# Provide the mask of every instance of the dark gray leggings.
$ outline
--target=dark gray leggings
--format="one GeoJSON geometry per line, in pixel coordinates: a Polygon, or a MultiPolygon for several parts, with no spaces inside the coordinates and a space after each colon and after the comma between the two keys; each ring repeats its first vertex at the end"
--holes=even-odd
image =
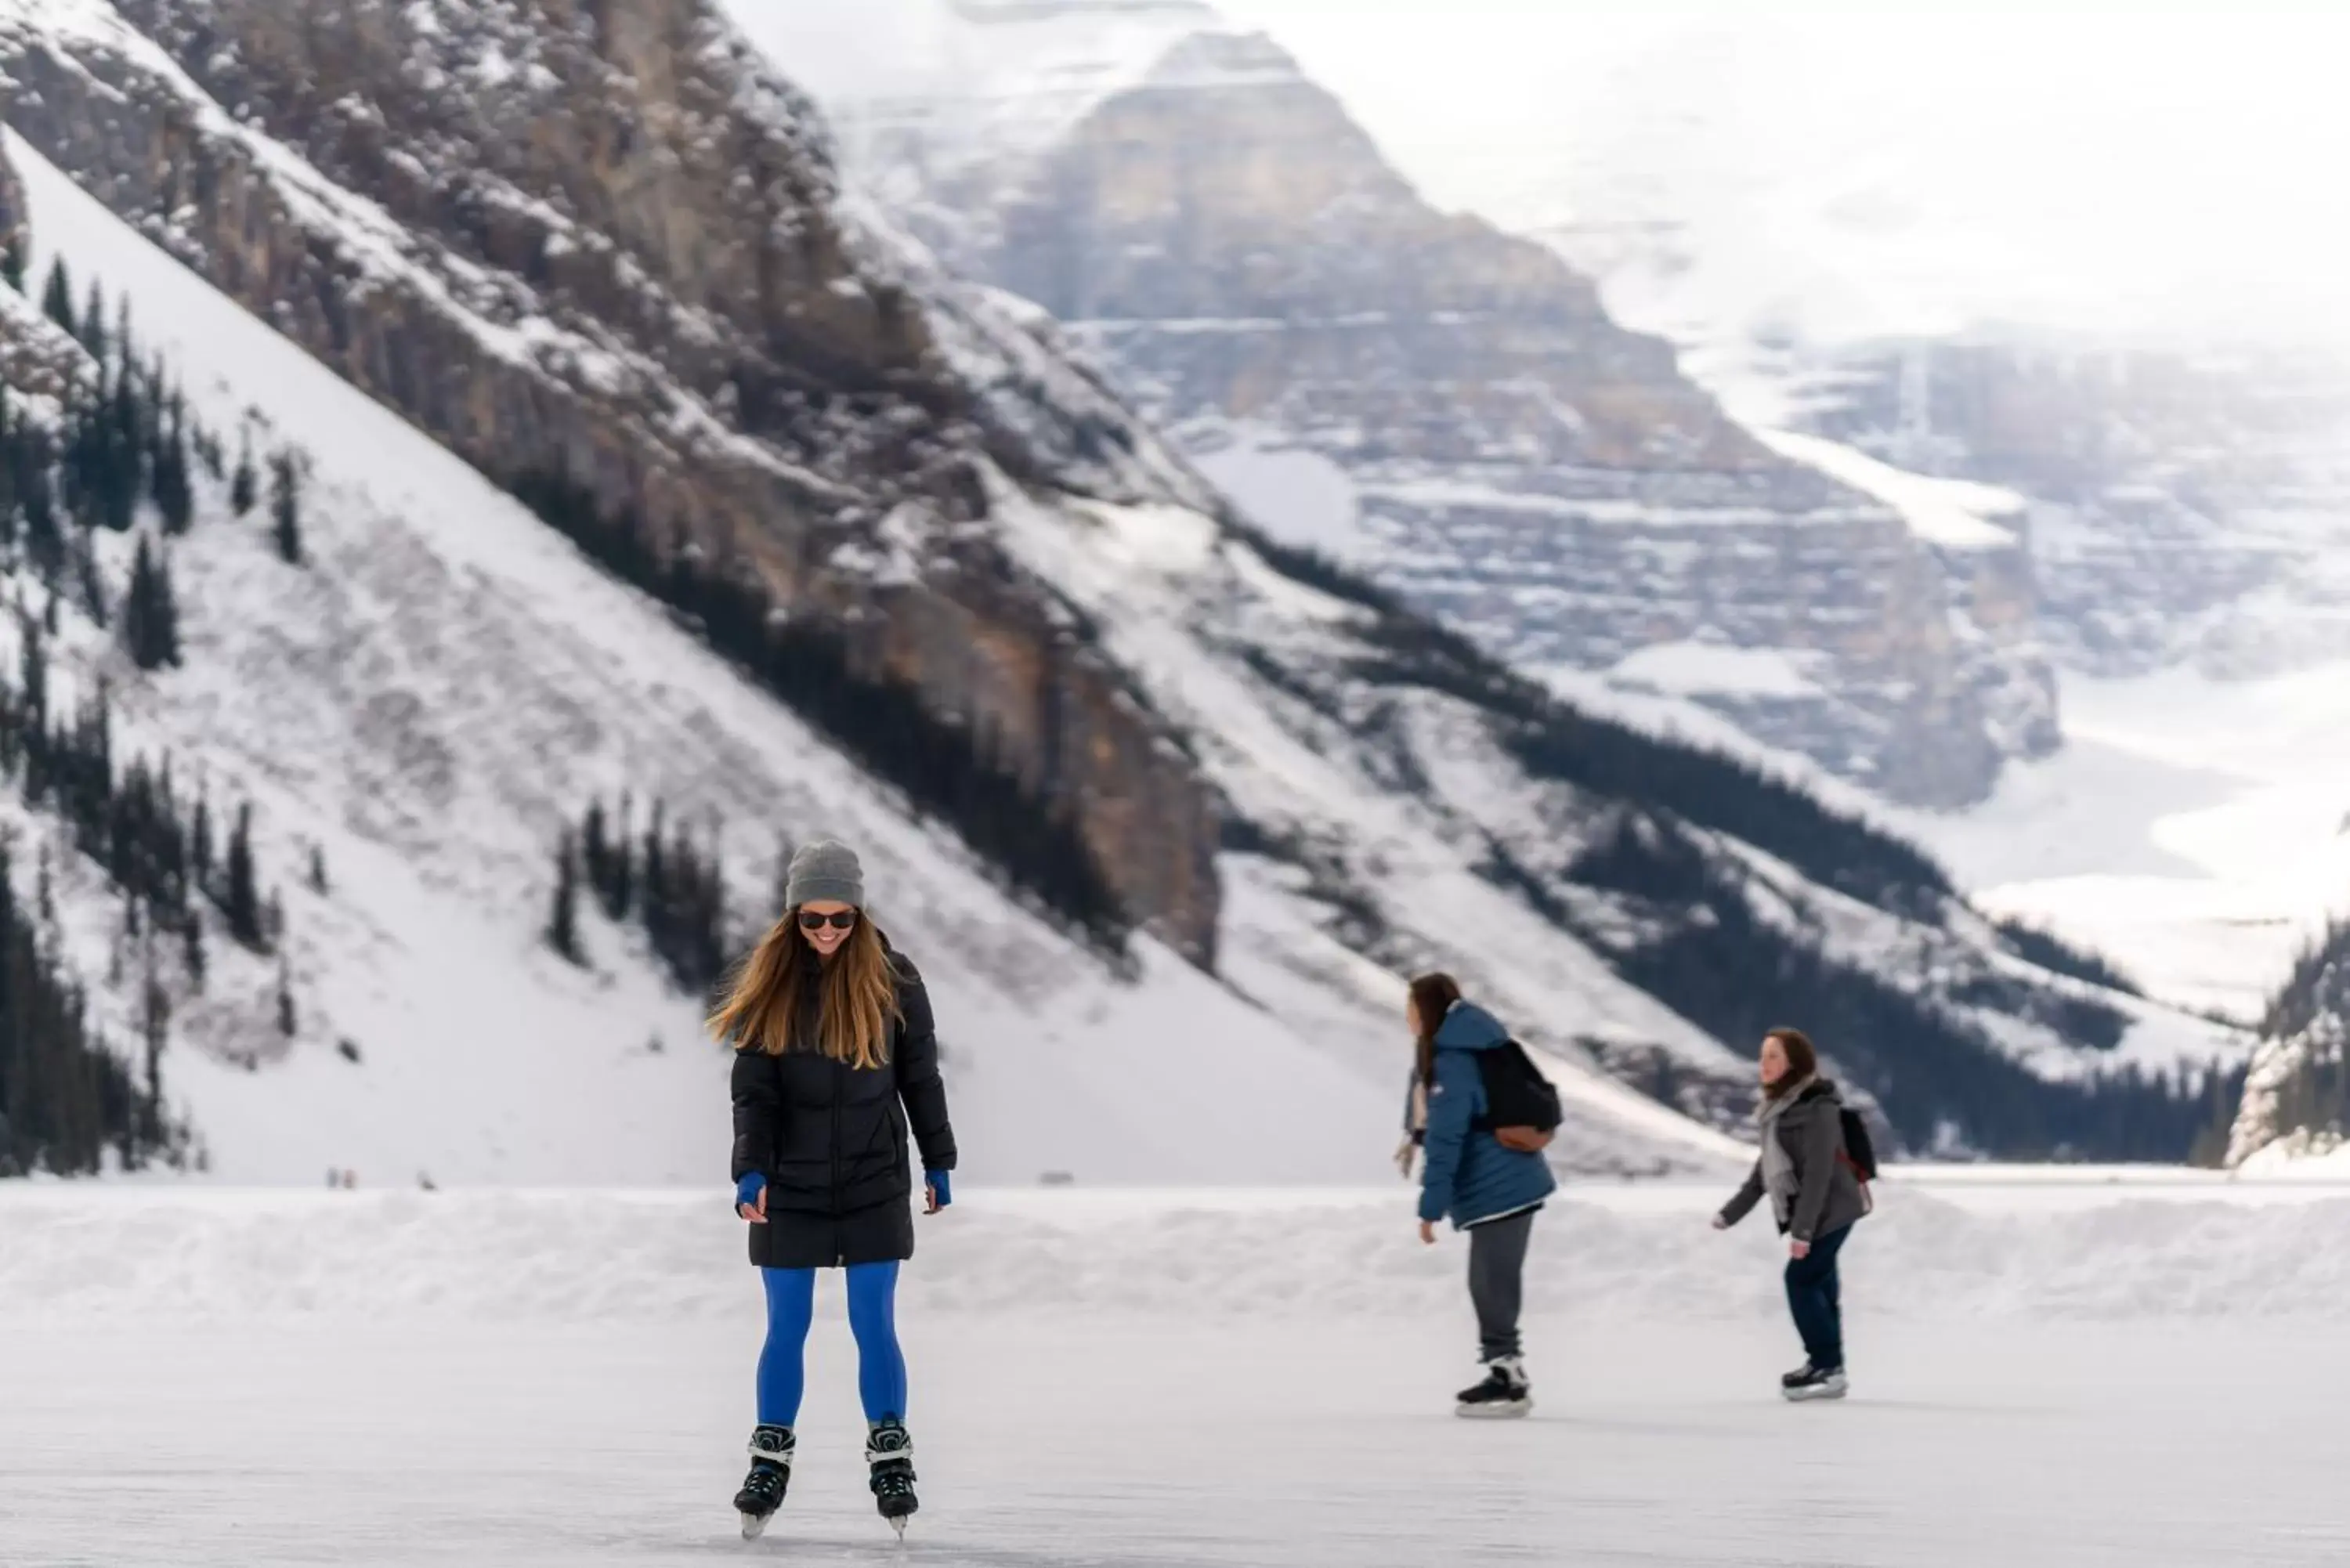
{"type": "Polygon", "coordinates": [[[1469,1287],[1479,1324],[1482,1359],[1488,1362],[1522,1354],[1519,1323],[1523,1296],[1523,1275],[1535,1210],[1529,1210],[1470,1227],[1469,1287]]]}

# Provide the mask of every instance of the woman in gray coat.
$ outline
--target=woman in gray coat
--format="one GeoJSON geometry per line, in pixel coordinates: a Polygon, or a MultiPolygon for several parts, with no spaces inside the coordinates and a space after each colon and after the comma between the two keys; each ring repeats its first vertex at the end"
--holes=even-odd
{"type": "Polygon", "coordinates": [[[1819,1076],[1814,1044],[1799,1031],[1783,1028],[1772,1030],[1762,1041],[1758,1061],[1762,1097],[1756,1115],[1761,1135],[1761,1154],[1749,1178],[1712,1221],[1717,1230],[1733,1226],[1768,1195],[1779,1231],[1789,1238],[1790,1257],[1783,1274],[1788,1304],[1807,1354],[1804,1366],[1782,1377],[1783,1394],[1791,1400],[1842,1398],[1846,1389],[1837,1259],[1853,1223],[1870,1210],[1869,1195],[1845,1147],[1842,1102],[1834,1085],[1819,1076]]]}

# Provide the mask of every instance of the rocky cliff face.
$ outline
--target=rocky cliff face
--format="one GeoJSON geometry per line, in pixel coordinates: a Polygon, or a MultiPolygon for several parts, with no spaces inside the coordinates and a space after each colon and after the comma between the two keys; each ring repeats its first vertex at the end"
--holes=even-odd
{"type": "Polygon", "coordinates": [[[938,102],[847,103],[863,173],[954,263],[1045,305],[1192,452],[1203,470],[1270,527],[1345,556],[1523,664],[1619,670],[1721,707],[1760,735],[1907,802],[1951,806],[1982,797],[2006,756],[2054,743],[2053,700],[2028,639],[1993,636],[1969,618],[1970,605],[2029,620],[2030,563],[2015,550],[1981,584],[1952,572],[1897,511],[1762,447],[1679,371],[1667,344],[1614,326],[1587,282],[1546,249],[1423,202],[1339,105],[1264,38],[1201,27],[1170,28],[1154,64],[1044,137],[1025,123],[990,144],[991,124],[942,85],[938,102]],[[2043,711],[2020,722],[2002,710],[2017,692],[2036,693],[2043,711]],[[1315,500],[1297,493],[1300,462],[1322,476],[1315,500]]]}
{"type": "Polygon", "coordinates": [[[1217,910],[1212,804],[1181,747],[1053,592],[1004,559],[993,541],[983,467],[1020,479],[1041,474],[1112,500],[1197,498],[1192,483],[1100,389],[1051,357],[983,297],[944,286],[910,287],[928,264],[856,220],[808,109],[702,0],[615,5],[554,0],[493,9],[447,3],[133,0],[58,16],[0,6],[8,121],[42,153],[226,292],[490,475],[511,483],[557,474],[586,489],[650,549],[751,587],[781,612],[833,628],[859,663],[912,683],[935,712],[980,728],[1039,802],[1073,814],[1101,870],[1128,906],[1198,958],[1210,956],[1217,910]]]}
{"type": "Polygon", "coordinates": [[[2318,356],[2195,353],[1986,337],[1888,343],[1817,358],[1804,400],[1808,426],[1922,471],[1990,480],[2031,498],[2029,528],[2043,635],[2054,657],[2099,675],[2135,675],[2187,661],[2220,679],[2263,675],[2350,653],[2350,622],[2342,616],[2350,512],[2350,377],[2318,356]]]}

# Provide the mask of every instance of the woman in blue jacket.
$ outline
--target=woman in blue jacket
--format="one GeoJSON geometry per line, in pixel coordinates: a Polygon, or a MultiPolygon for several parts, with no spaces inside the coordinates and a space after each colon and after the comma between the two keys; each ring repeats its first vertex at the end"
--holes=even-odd
{"type": "MultiPolygon", "coordinates": [[[[1411,981],[1407,1017],[1417,1044],[1417,1060],[1407,1112],[1407,1127],[1424,1152],[1419,1215],[1421,1241],[1433,1245],[1436,1220],[1446,1218],[1470,1236],[1469,1287],[1479,1324],[1484,1379],[1458,1395],[1458,1414],[1470,1417],[1518,1417],[1533,1408],[1519,1330],[1523,1268],[1534,1215],[1555,1189],[1555,1179],[1541,1153],[1504,1147],[1490,1125],[1479,1055],[1508,1044],[1510,1034],[1492,1014],[1463,1000],[1460,985],[1448,974],[1430,973],[1411,981]]],[[[1410,1144],[1402,1158],[1409,1175],[1410,1144]]]]}

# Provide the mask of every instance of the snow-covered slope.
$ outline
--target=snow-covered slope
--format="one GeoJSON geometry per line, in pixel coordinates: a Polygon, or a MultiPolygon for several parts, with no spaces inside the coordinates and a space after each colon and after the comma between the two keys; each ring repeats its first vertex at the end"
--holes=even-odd
{"type": "Polygon", "coordinates": [[[116,688],[124,742],[172,755],[257,802],[261,857],[283,867],[321,845],[334,891],[317,898],[287,876],[288,928],[306,1023],[286,1058],[249,1073],[234,1057],[261,1042],[195,1030],[167,1059],[167,1084],[193,1116],[217,1172],[244,1179],[308,1179],[335,1166],[372,1180],[621,1179],[695,1181],[724,1174],[724,1054],[700,1038],[694,1012],[613,929],[590,926],[597,973],[582,976],[541,942],[555,835],[588,797],[629,788],[713,819],[741,879],[764,887],[781,836],[837,831],[864,849],[885,921],[933,984],[973,1173],[1015,1182],[1057,1169],[1088,1179],[1338,1179],[1384,1153],[1394,1106],[1357,1074],[1163,950],[1145,945],[1142,982],[1130,987],[1006,901],[951,838],[908,824],[865,778],[687,636],[485,481],[170,262],[16,142],[42,250],[128,294],[151,340],[186,368],[192,404],[227,429],[250,411],[316,459],[307,573],[269,556],[261,524],[209,517],[174,557],[190,622],[187,669],[116,688]],[[1264,1092],[1230,1095],[1241,1076],[1264,1092]]]}
{"type": "MultiPolygon", "coordinates": [[[[16,140],[43,267],[57,255],[128,297],[150,340],[184,368],[192,405],[223,430],[253,423],[312,457],[310,571],[290,576],[255,524],[209,516],[174,557],[189,621],[187,670],[117,684],[121,744],[172,755],[258,805],[260,855],[283,868],[320,845],[335,891],[321,899],[285,877],[293,964],[305,1022],[293,1051],[253,1072],[242,1061],[274,1044],[250,1017],[190,1028],[165,1071],[219,1172],[244,1178],[307,1179],[333,1166],[375,1179],[557,1179],[583,1168],[640,1180],[700,1180],[723,1160],[723,1056],[700,1042],[693,1011],[617,930],[591,930],[597,975],[580,976],[541,943],[556,836],[588,800],[628,789],[712,823],[739,885],[764,888],[780,840],[837,831],[866,849],[886,924],[923,965],[937,995],[971,1168],[984,1180],[1068,1171],[1082,1180],[1336,1179],[1377,1167],[1396,1126],[1396,979],[1352,956],[1303,980],[1266,977],[1275,1014],[1146,941],[1137,984],[1014,907],[950,836],[911,825],[872,784],[672,624],[474,472],[163,256],[16,140]]],[[[1590,1114],[1571,1159],[1603,1166],[1725,1158],[1731,1145],[1586,1070],[1562,1070],[1590,1114]]],[[[1702,1054],[1720,1050],[1586,959],[1582,981],[1702,1054]]],[[[1258,918],[1319,961],[1332,951],[1295,898],[1269,894],[1258,918]]],[[[84,972],[102,971],[109,896],[85,875],[84,972]]]]}

